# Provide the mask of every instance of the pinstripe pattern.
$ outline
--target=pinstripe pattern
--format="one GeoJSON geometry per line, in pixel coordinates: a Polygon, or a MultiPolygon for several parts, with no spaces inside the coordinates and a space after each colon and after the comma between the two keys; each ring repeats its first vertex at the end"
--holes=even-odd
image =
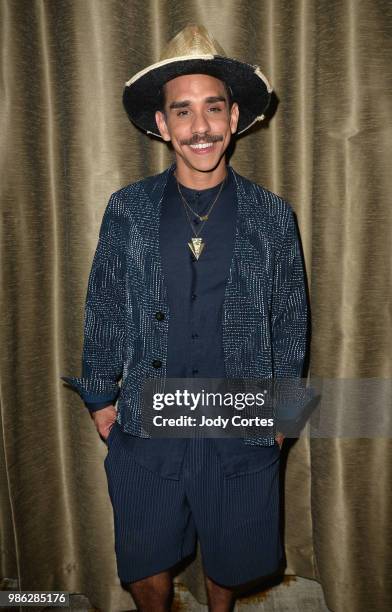
{"type": "MultiPolygon", "coordinates": [[[[118,382],[122,376],[117,418],[124,431],[139,437],[148,437],[141,424],[142,386],[145,378],[165,379],[170,314],[159,249],[159,228],[160,208],[169,170],[127,186],[112,195],[104,214],[99,239],[90,274],[86,301],[82,377],[61,377],[83,395],[106,401],[109,395],[115,398],[120,389],[118,382]],[[154,317],[157,311],[164,313],[164,319],[159,321],[154,317]],[[153,367],[157,359],[162,367],[153,367]]],[[[229,167],[237,189],[238,213],[233,255],[224,298],[222,319],[224,363],[227,378],[275,378],[300,377],[305,354],[307,326],[307,308],[303,268],[293,213],[289,204],[278,196],[242,177],[229,167]]],[[[248,444],[272,446],[275,439],[274,435],[244,440],[248,444]]]]}
{"type": "Polygon", "coordinates": [[[117,425],[109,436],[109,450],[105,463],[110,496],[114,512],[115,534],[115,547],[119,578],[125,582],[131,582],[167,569],[192,553],[198,535],[205,573],[218,583],[229,586],[242,583],[273,572],[277,569],[282,553],[279,531],[279,456],[267,465],[263,465],[263,454],[270,451],[266,448],[259,448],[261,468],[257,471],[228,478],[224,476],[212,439],[188,439],[180,480],[165,479],[136,463],[123,436],[129,438],[117,425]]]}

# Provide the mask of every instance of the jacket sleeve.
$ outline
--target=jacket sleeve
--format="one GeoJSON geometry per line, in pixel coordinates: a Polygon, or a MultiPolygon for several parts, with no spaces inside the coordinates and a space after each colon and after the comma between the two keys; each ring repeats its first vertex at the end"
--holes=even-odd
{"type": "Polygon", "coordinates": [[[78,392],[89,409],[93,409],[92,404],[103,407],[115,402],[120,388],[118,382],[122,375],[123,367],[123,351],[125,332],[125,289],[123,229],[120,212],[121,206],[117,194],[112,194],[104,214],[99,234],[99,238],[88,281],[84,318],[84,339],[82,357],[82,377],[60,377],[78,392]]]}
{"type": "Polygon", "coordinates": [[[275,262],[273,286],[272,311],[272,322],[273,374],[275,378],[289,378],[300,377],[302,373],[307,345],[308,311],[305,278],[298,235],[293,213],[290,207],[287,226],[280,251],[275,262]]]}

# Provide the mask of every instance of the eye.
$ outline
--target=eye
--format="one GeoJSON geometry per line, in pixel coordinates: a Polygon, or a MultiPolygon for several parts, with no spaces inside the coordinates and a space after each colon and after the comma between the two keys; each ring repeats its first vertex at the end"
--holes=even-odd
{"type": "Polygon", "coordinates": [[[218,111],[216,112],[220,112],[222,109],[219,107],[210,107],[209,110],[214,112],[218,111]]]}
{"type": "Polygon", "coordinates": [[[181,110],[177,112],[177,116],[181,117],[182,116],[186,116],[188,114],[188,110],[181,110]]]}

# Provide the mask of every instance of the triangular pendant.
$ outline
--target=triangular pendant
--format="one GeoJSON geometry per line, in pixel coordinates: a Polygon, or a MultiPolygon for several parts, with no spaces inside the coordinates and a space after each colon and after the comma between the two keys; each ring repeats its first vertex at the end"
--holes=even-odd
{"type": "Polygon", "coordinates": [[[189,247],[196,259],[197,260],[198,260],[204,248],[205,244],[203,242],[202,238],[193,238],[191,239],[192,243],[190,241],[188,244],[189,247]]]}

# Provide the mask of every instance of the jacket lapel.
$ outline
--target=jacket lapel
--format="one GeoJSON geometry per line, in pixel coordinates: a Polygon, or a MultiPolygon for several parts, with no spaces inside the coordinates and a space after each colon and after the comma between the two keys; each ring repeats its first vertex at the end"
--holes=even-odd
{"type": "Polygon", "coordinates": [[[149,177],[143,181],[143,187],[148,199],[149,206],[147,210],[144,203],[142,214],[145,221],[145,228],[140,228],[142,235],[149,236],[149,248],[150,252],[147,255],[148,261],[146,267],[147,272],[145,280],[145,287],[149,291],[150,297],[153,303],[152,307],[168,314],[168,309],[167,288],[164,279],[160,249],[159,231],[162,205],[165,189],[170,172],[174,169],[175,164],[173,164],[160,174],[149,177]]]}
{"type": "MultiPolygon", "coordinates": [[[[269,336],[268,319],[266,315],[268,311],[269,279],[268,260],[267,254],[268,247],[265,235],[261,229],[265,220],[259,217],[263,208],[259,206],[258,198],[253,185],[229,167],[237,186],[238,215],[233,253],[229,274],[226,285],[222,319],[223,333],[223,346],[225,358],[226,375],[235,377],[246,365],[252,363],[252,359],[260,350],[260,340],[263,344],[263,348],[268,352],[269,336]]],[[[248,376],[253,373],[249,369],[248,376]]]]}

